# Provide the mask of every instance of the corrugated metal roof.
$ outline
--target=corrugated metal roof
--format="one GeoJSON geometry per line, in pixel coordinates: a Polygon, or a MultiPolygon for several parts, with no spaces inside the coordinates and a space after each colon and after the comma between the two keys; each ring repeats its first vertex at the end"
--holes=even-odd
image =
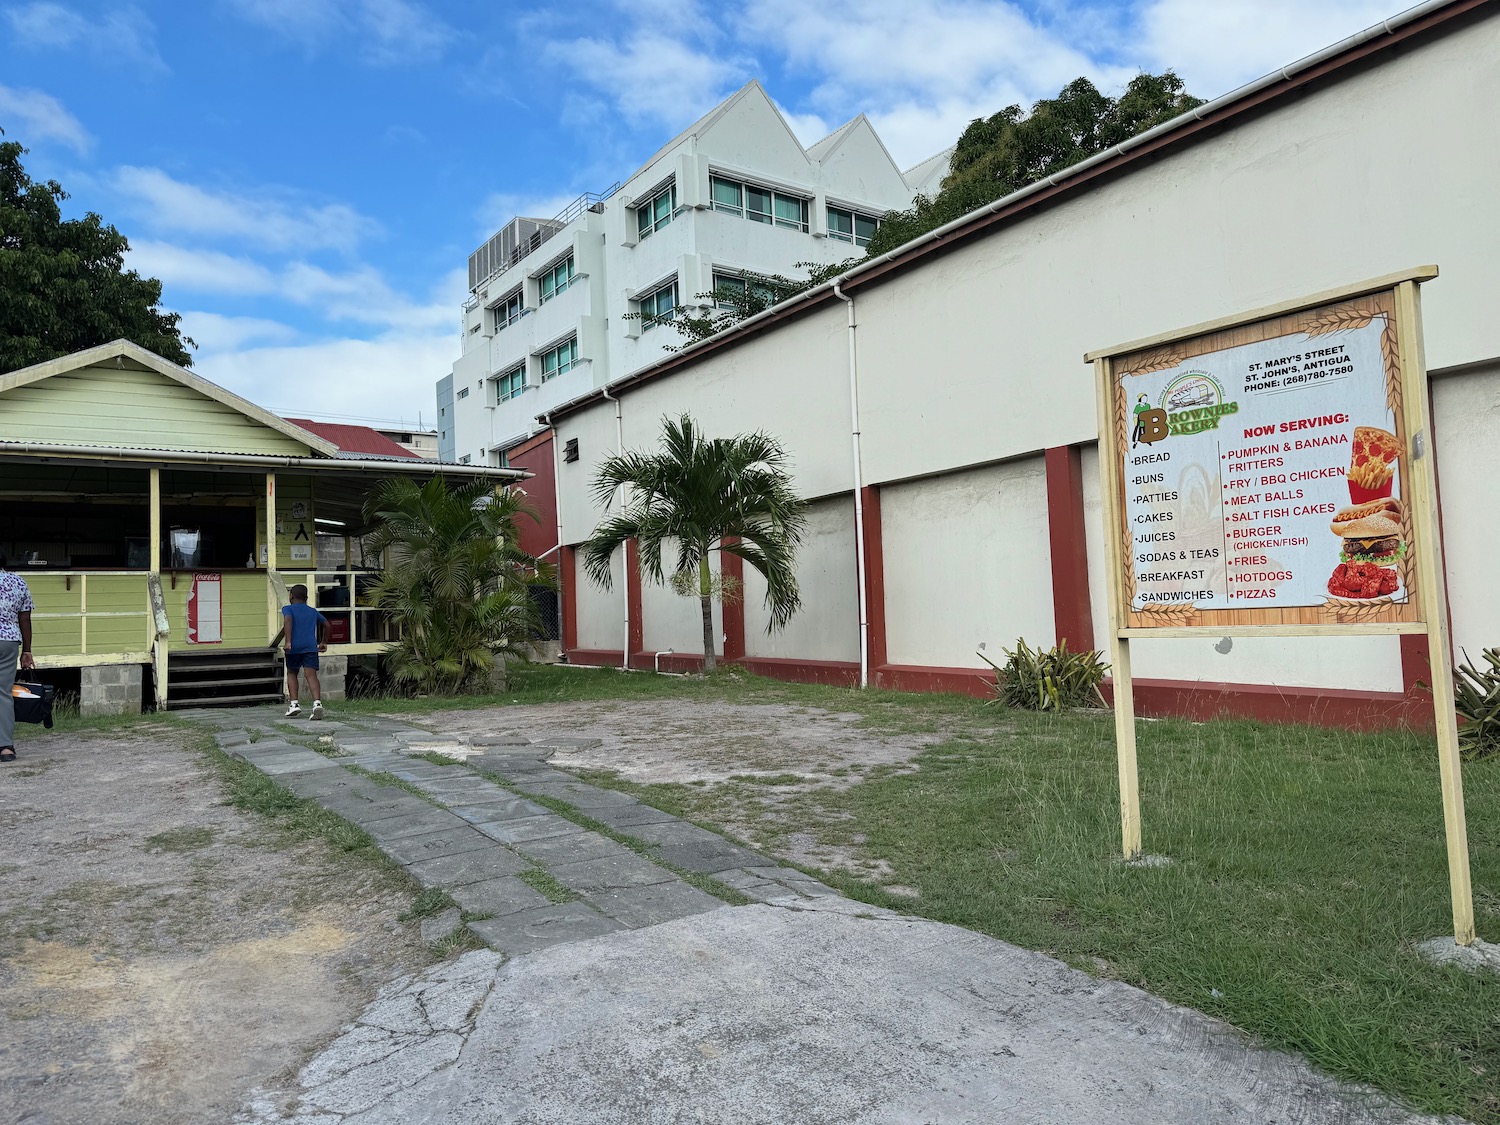
{"type": "Polygon", "coordinates": [[[367,426],[317,421],[306,419],[288,417],[287,421],[334,444],[342,457],[352,456],[403,459],[415,458],[419,456],[372,428],[367,426]]]}

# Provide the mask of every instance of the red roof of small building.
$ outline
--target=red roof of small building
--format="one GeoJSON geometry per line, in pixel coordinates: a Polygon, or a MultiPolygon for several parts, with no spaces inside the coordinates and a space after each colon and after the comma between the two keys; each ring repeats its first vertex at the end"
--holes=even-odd
{"type": "Polygon", "coordinates": [[[420,459],[419,455],[407,449],[372,428],[365,426],[324,422],[288,417],[287,421],[335,444],[342,455],[351,455],[413,459],[420,459]]]}

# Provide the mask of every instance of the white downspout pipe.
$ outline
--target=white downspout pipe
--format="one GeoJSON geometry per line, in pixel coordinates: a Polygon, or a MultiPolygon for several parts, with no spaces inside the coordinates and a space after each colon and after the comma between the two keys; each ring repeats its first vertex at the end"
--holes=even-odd
{"type": "MultiPolygon", "coordinates": [[[[558,597],[558,622],[559,644],[563,662],[568,662],[564,624],[567,612],[564,590],[565,580],[561,572],[562,561],[561,548],[564,543],[561,458],[559,435],[549,415],[546,422],[552,434],[552,452],[554,468],[554,502],[556,517],[556,543],[554,548],[557,552],[559,569],[557,585],[558,597]]],[[[577,577],[576,572],[573,576],[573,596],[576,601],[577,577]]]]}
{"type": "Polygon", "coordinates": [[[861,435],[858,392],[855,301],[843,292],[839,283],[835,282],[832,289],[834,296],[846,303],[847,317],[848,365],[850,392],[853,487],[859,626],[860,688],[869,687],[868,599],[866,577],[866,547],[863,517],[861,435]]]}
{"type": "MultiPolygon", "coordinates": [[[[622,547],[622,602],[623,606],[622,663],[622,671],[629,671],[630,639],[630,583],[628,571],[628,550],[622,547]]],[[[615,415],[617,435],[616,455],[623,455],[623,428],[621,400],[611,395],[606,386],[601,388],[602,396],[615,404],[615,415]]],[[[620,493],[620,501],[622,510],[626,503],[626,494],[622,486],[620,493]]]]}

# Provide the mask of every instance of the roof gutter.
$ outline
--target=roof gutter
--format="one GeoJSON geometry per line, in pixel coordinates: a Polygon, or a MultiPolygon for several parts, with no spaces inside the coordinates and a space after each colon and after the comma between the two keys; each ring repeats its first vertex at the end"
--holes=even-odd
{"type": "MultiPolygon", "coordinates": [[[[1291,84],[1297,77],[1337,57],[1393,34],[1442,9],[1453,8],[1454,14],[1480,6],[1488,0],[1428,0],[1275,71],[1050,176],[1034,182],[873,259],[866,260],[842,274],[740,322],[721,333],[693,343],[612,384],[618,393],[648,378],[661,369],[682,365],[701,350],[712,350],[773,321],[784,319],[804,310],[807,306],[832,298],[835,285],[843,289],[874,278],[867,275],[885,272],[885,267],[979,224],[995,214],[1011,210],[1042,193],[1050,193],[1070,182],[1090,176],[1103,165],[1123,160],[1173,134],[1201,123],[1280,84],[1291,84]]],[[[598,389],[558,405],[538,418],[551,427],[554,418],[574,413],[602,397],[598,389]]]]}
{"type": "Polygon", "coordinates": [[[110,447],[42,444],[0,441],[0,455],[25,456],[44,458],[82,458],[94,460],[130,460],[202,464],[240,465],[268,468],[296,468],[314,471],[334,470],[396,472],[408,471],[460,476],[495,477],[506,479],[524,479],[532,475],[524,470],[437,462],[424,459],[361,460],[346,458],[323,458],[110,447]]]}

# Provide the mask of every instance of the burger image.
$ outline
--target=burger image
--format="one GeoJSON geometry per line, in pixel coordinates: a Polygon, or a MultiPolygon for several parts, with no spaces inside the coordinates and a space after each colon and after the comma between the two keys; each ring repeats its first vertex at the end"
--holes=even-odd
{"type": "Polygon", "coordinates": [[[1329,594],[1343,598],[1374,598],[1395,593],[1399,585],[1399,575],[1395,568],[1406,549],[1402,536],[1403,507],[1399,499],[1384,497],[1344,509],[1337,513],[1331,525],[1331,531],[1342,539],[1343,546],[1339,563],[1329,581],[1329,594]]]}

